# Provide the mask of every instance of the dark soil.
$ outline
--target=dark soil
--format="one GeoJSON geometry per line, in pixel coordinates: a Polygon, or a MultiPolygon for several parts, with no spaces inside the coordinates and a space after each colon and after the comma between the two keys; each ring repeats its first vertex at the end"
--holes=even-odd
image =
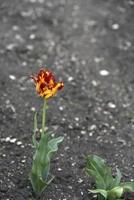
{"type": "MultiPolygon", "coordinates": [[[[85,157],[89,154],[96,154],[102,156],[113,168],[113,173],[117,165],[123,173],[123,181],[134,181],[134,62],[134,1],[130,0],[56,0],[0,0],[0,200],[33,200],[37,199],[46,200],[91,200],[96,198],[87,193],[92,184],[92,180],[85,174],[85,157]],[[31,166],[33,151],[31,143],[34,110],[40,110],[43,100],[36,96],[33,84],[27,76],[38,72],[40,66],[46,66],[55,72],[57,78],[65,81],[65,90],[49,101],[50,107],[47,114],[47,125],[49,130],[53,130],[56,135],[64,135],[64,141],[60,147],[58,152],[53,159],[51,171],[55,176],[53,183],[44,191],[40,198],[34,196],[28,177],[31,166]]],[[[128,193],[125,200],[134,200],[134,195],[128,193]]]]}

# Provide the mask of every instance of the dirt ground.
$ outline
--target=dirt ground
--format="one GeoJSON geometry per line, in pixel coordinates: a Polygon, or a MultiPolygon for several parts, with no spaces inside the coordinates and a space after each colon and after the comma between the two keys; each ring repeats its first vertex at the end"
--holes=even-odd
{"type": "MultiPolygon", "coordinates": [[[[96,154],[102,156],[113,168],[113,173],[118,166],[123,174],[123,181],[134,181],[134,67],[134,1],[130,0],[53,0],[0,0],[0,200],[7,200],[91,200],[96,198],[87,192],[92,184],[92,180],[85,174],[85,157],[89,154],[96,154]],[[34,85],[28,77],[31,74],[37,73],[41,66],[46,66],[55,72],[57,78],[64,81],[65,85],[64,91],[59,93],[58,96],[49,101],[49,109],[47,113],[47,125],[48,129],[54,131],[55,135],[60,136],[64,136],[64,140],[52,162],[51,172],[55,175],[55,179],[51,185],[44,191],[40,198],[35,197],[28,179],[28,174],[31,168],[31,160],[33,153],[31,138],[32,134],[33,120],[34,109],[39,111],[42,105],[42,100],[35,93],[34,85]]],[[[134,200],[134,195],[128,193],[125,200],[134,200]]]]}

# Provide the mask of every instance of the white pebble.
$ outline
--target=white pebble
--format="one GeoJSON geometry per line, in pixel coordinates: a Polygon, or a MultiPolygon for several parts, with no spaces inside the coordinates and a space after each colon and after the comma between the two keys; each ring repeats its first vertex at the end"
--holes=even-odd
{"type": "Polygon", "coordinates": [[[12,43],[8,45],[7,44],[6,49],[10,51],[14,49],[15,46],[16,48],[16,44],[12,43]]]}
{"type": "Polygon", "coordinates": [[[79,117],[75,117],[75,121],[79,121],[79,117]]]}
{"type": "Polygon", "coordinates": [[[71,60],[72,62],[76,62],[77,61],[77,57],[74,55],[72,55],[71,60]]]}
{"type": "Polygon", "coordinates": [[[62,171],[62,169],[60,168],[58,168],[58,171],[62,171]]]}
{"type": "Polygon", "coordinates": [[[32,34],[28,37],[32,40],[34,40],[36,36],[34,35],[36,34],[32,34]]]}
{"type": "Polygon", "coordinates": [[[79,178],[78,181],[78,183],[82,183],[83,181],[83,179],[79,178]]]}
{"type": "Polygon", "coordinates": [[[17,145],[22,145],[22,142],[21,141],[17,141],[17,145]]]}
{"type": "Polygon", "coordinates": [[[63,105],[62,107],[61,105],[59,108],[60,111],[63,111],[64,109],[63,105]]]}
{"type": "Polygon", "coordinates": [[[134,5],[134,1],[133,0],[129,0],[129,2],[128,3],[133,6],[134,5]]]}
{"type": "Polygon", "coordinates": [[[89,135],[91,138],[93,136],[93,132],[90,132],[89,135]]]}
{"type": "Polygon", "coordinates": [[[16,25],[15,25],[11,28],[15,31],[19,30],[19,27],[16,25]]]}
{"type": "Polygon", "coordinates": [[[86,131],[82,130],[81,133],[83,135],[87,134],[86,133],[86,131]]]}
{"type": "Polygon", "coordinates": [[[15,76],[10,74],[9,77],[11,80],[16,80],[16,77],[15,76]]]}
{"type": "Polygon", "coordinates": [[[27,64],[26,60],[25,62],[24,60],[22,63],[22,66],[26,66],[27,64]]]}
{"type": "Polygon", "coordinates": [[[73,126],[71,124],[67,127],[70,129],[73,129],[73,126]]]}
{"type": "Polygon", "coordinates": [[[90,130],[95,130],[96,129],[96,125],[94,124],[90,126],[90,130]]]}
{"type": "Polygon", "coordinates": [[[71,164],[73,167],[76,165],[76,162],[75,162],[71,164]]]}
{"type": "Polygon", "coordinates": [[[27,45],[26,48],[30,51],[32,51],[34,48],[34,46],[32,45],[27,45]]]}
{"type": "Polygon", "coordinates": [[[99,63],[105,59],[102,57],[95,57],[94,60],[95,63],[99,63]]]}
{"type": "Polygon", "coordinates": [[[5,138],[5,141],[8,142],[10,141],[10,137],[5,138]]]}
{"type": "Polygon", "coordinates": [[[100,75],[103,76],[108,76],[109,75],[109,71],[108,71],[104,69],[102,70],[100,70],[100,75]]]}
{"type": "Polygon", "coordinates": [[[10,143],[14,143],[18,140],[15,138],[11,139],[10,138],[10,143]]]}
{"type": "Polygon", "coordinates": [[[119,24],[116,23],[112,25],[112,29],[114,30],[118,30],[119,28],[119,24]]]}
{"type": "Polygon", "coordinates": [[[36,111],[35,107],[31,107],[31,111],[35,112],[36,111]]]}
{"type": "Polygon", "coordinates": [[[108,107],[113,108],[113,109],[117,107],[116,106],[114,103],[110,102],[108,103],[108,107]]]}
{"type": "Polygon", "coordinates": [[[96,86],[94,87],[98,86],[98,84],[96,80],[92,80],[92,82],[91,82],[93,86],[96,86]]]}
{"type": "Polygon", "coordinates": [[[81,191],[81,192],[82,197],[84,193],[81,191]]]}
{"type": "Polygon", "coordinates": [[[69,78],[68,76],[68,81],[70,82],[74,80],[74,78],[70,76],[69,78]]]}

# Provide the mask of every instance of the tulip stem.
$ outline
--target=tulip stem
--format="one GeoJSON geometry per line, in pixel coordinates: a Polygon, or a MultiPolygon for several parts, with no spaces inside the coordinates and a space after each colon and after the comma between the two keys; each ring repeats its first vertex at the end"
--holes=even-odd
{"type": "Polygon", "coordinates": [[[45,127],[46,117],[46,100],[44,100],[43,108],[42,113],[42,133],[43,135],[45,131],[45,127]]]}

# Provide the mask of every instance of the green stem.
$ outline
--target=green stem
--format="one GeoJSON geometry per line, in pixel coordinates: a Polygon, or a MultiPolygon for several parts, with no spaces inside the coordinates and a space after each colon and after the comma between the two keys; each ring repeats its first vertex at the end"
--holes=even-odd
{"type": "Polygon", "coordinates": [[[42,113],[42,133],[43,135],[45,131],[45,127],[46,117],[46,100],[44,100],[43,108],[42,113]]]}

